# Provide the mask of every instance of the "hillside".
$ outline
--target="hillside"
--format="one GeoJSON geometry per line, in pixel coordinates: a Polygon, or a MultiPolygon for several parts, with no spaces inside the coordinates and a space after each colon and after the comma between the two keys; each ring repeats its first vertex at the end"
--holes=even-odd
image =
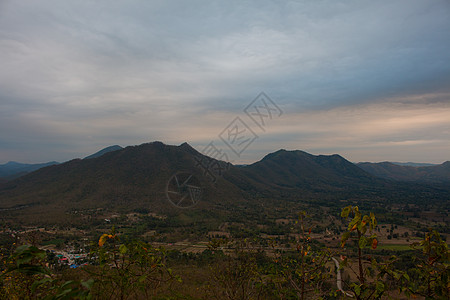
{"type": "Polygon", "coordinates": [[[28,164],[11,161],[5,164],[1,165],[0,166],[0,178],[4,180],[10,180],[16,178],[17,178],[26,174],[47,166],[58,164],[59,163],[54,161],[50,162],[37,164],[28,164]]]}
{"type": "Polygon", "coordinates": [[[433,183],[446,183],[450,182],[450,160],[442,164],[431,166],[403,166],[388,162],[374,163],[370,163],[366,162],[357,164],[360,168],[373,175],[381,178],[398,181],[418,182],[433,183]]]}
{"type": "Polygon", "coordinates": [[[328,156],[324,155],[315,156],[299,150],[293,151],[280,150],[267,155],[260,161],[242,168],[250,176],[255,179],[268,185],[281,187],[296,188],[315,188],[332,189],[340,187],[347,184],[360,185],[358,184],[381,182],[374,177],[357,167],[337,154],[328,156]]]}
{"type": "Polygon", "coordinates": [[[61,164],[47,167],[0,185],[0,211],[7,212],[8,216],[17,218],[22,222],[30,222],[34,220],[53,222],[74,222],[83,218],[89,220],[89,214],[99,209],[105,211],[123,213],[142,209],[164,215],[179,214],[180,209],[169,202],[166,191],[170,180],[177,173],[184,172],[193,175],[198,181],[198,185],[201,189],[201,200],[190,213],[192,218],[217,218],[221,215],[251,215],[258,216],[277,207],[284,207],[289,211],[298,209],[298,206],[309,204],[333,206],[338,205],[340,201],[361,201],[369,206],[395,201],[400,203],[409,202],[438,201],[449,198],[450,191],[443,189],[438,189],[424,185],[389,182],[371,175],[339,155],[312,155],[305,152],[280,150],[265,156],[262,160],[247,166],[230,166],[223,176],[218,176],[214,182],[197,163],[199,158],[207,158],[186,143],[179,146],[166,145],[160,142],[154,142],[108,152],[98,157],[89,159],[77,159],[61,164]]]}
{"type": "Polygon", "coordinates": [[[107,153],[123,149],[121,146],[117,145],[113,145],[105,148],[99,151],[84,158],[85,159],[90,159],[99,157],[107,153]]]}
{"type": "Polygon", "coordinates": [[[169,146],[159,142],[155,142],[136,146],[132,146],[119,150],[107,153],[97,158],[87,159],[77,159],[58,165],[39,170],[2,185],[0,189],[0,203],[1,209],[20,206],[26,206],[20,213],[26,215],[40,215],[45,213],[48,218],[61,221],[67,220],[67,212],[93,210],[100,208],[115,211],[129,211],[139,208],[144,208],[161,213],[169,213],[175,209],[166,198],[166,185],[171,176],[179,171],[188,170],[201,179],[204,191],[202,199],[197,208],[213,209],[216,204],[223,206],[236,199],[243,199],[242,192],[231,184],[221,178],[214,184],[204,176],[201,169],[195,166],[194,157],[200,155],[196,150],[186,144],[178,146],[169,146]]]}

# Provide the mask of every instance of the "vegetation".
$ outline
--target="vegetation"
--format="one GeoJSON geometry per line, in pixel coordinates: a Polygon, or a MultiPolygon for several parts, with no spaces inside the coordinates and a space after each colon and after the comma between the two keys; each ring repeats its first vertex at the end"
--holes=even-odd
{"type": "Polygon", "coordinates": [[[86,265],[75,269],[62,266],[52,253],[29,244],[18,246],[9,240],[2,240],[0,294],[2,299],[223,299],[343,299],[351,296],[355,299],[395,299],[409,297],[424,297],[428,299],[447,299],[450,295],[449,276],[450,272],[448,246],[439,233],[432,229],[424,233],[423,239],[412,242],[410,251],[397,252],[398,256],[387,255],[379,250],[378,221],[373,213],[363,214],[357,206],[347,206],[340,212],[346,224],[336,248],[328,248],[319,242],[313,232],[314,218],[301,211],[296,221],[290,224],[288,237],[284,239],[262,238],[255,235],[248,237],[211,239],[204,251],[197,252],[166,250],[157,242],[150,243],[142,241],[131,234],[120,233],[114,228],[108,233],[97,235],[96,241],[89,245],[89,254],[86,265]],[[342,286],[337,286],[337,274],[343,275],[342,286]],[[340,260],[339,268],[335,269],[333,261],[340,260]]]}

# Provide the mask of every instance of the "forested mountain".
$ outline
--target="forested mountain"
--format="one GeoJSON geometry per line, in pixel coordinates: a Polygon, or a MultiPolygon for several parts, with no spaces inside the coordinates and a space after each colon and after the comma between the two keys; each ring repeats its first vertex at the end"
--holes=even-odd
{"type": "Polygon", "coordinates": [[[199,187],[202,191],[201,200],[195,208],[203,211],[228,214],[237,210],[242,211],[249,210],[251,206],[254,213],[261,205],[289,207],[290,203],[327,203],[331,205],[342,200],[363,201],[372,203],[397,202],[441,201],[449,198],[450,192],[446,189],[417,184],[396,183],[375,177],[338,155],[312,155],[302,151],[291,151],[281,150],[267,155],[262,160],[247,166],[235,166],[206,157],[186,143],[179,146],[166,145],[160,142],[154,142],[111,151],[90,159],[77,159],[64,163],[44,168],[0,185],[0,210],[11,211],[20,206],[20,217],[25,218],[30,215],[37,217],[44,215],[54,222],[67,221],[72,211],[106,209],[124,212],[144,208],[155,212],[167,214],[178,209],[169,203],[167,193],[169,182],[176,174],[187,173],[197,178],[199,187]],[[229,166],[218,174],[214,173],[214,165],[229,166]],[[206,161],[210,169],[202,166],[206,161]],[[215,174],[214,179],[210,174],[215,174]]]}
{"type": "Polygon", "coordinates": [[[404,165],[404,166],[389,162],[371,163],[366,162],[356,164],[362,169],[375,176],[391,180],[404,181],[412,181],[432,183],[450,183],[450,160],[439,165],[427,166],[416,166],[404,165]]]}

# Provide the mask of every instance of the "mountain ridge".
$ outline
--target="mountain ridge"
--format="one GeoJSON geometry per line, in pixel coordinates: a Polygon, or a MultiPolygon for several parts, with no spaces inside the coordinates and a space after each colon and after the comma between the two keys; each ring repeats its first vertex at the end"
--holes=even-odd
{"type": "Polygon", "coordinates": [[[53,165],[59,164],[59,162],[54,161],[43,163],[29,164],[12,161],[8,161],[10,162],[0,165],[0,178],[4,180],[11,180],[17,178],[26,174],[37,170],[41,168],[53,165]]]}
{"type": "MultiPolygon", "coordinates": [[[[31,172],[33,172],[41,168],[53,165],[60,164],[59,162],[54,161],[43,163],[29,164],[12,161],[10,161],[0,166],[0,182],[4,182],[10,180],[20,177],[31,172]]],[[[102,149],[97,152],[85,157],[84,159],[90,159],[99,157],[109,152],[116,151],[124,148],[118,145],[112,145],[114,146],[109,146],[102,149]]]]}
{"type": "Polygon", "coordinates": [[[79,211],[94,211],[98,209],[127,212],[144,208],[154,212],[167,215],[179,213],[179,209],[169,203],[167,191],[169,181],[177,174],[186,172],[197,178],[202,190],[202,199],[196,206],[196,211],[212,213],[219,215],[251,209],[252,213],[259,214],[263,207],[275,207],[279,205],[297,206],[303,203],[311,202],[331,205],[343,201],[374,201],[378,203],[396,201],[435,201],[449,196],[449,191],[417,184],[398,184],[374,176],[339,155],[314,155],[298,150],[293,151],[281,150],[269,154],[259,161],[247,166],[235,166],[231,164],[213,179],[209,176],[213,170],[207,170],[198,163],[202,161],[208,162],[208,167],[225,163],[203,155],[186,143],[177,146],[165,144],[161,142],[153,142],[135,146],[130,146],[89,159],[76,159],[57,165],[46,167],[0,185],[0,208],[25,223],[35,219],[63,223],[81,221],[74,212],[79,211]],[[24,207],[20,210],[7,210],[12,207],[24,207]]]}
{"type": "Polygon", "coordinates": [[[441,164],[430,166],[418,166],[400,165],[390,162],[371,163],[367,162],[357,164],[358,167],[375,176],[389,180],[399,181],[414,182],[437,183],[450,183],[450,161],[447,161],[441,164]]]}
{"type": "Polygon", "coordinates": [[[118,145],[113,145],[102,149],[97,152],[85,157],[84,159],[90,159],[99,157],[105,154],[110,152],[120,150],[124,148],[118,145]]]}

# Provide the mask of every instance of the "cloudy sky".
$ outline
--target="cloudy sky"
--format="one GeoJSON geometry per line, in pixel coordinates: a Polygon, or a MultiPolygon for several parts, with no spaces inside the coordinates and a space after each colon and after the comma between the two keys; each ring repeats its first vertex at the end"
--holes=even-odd
{"type": "Polygon", "coordinates": [[[200,151],[211,142],[228,155],[230,161],[246,163],[258,160],[265,154],[280,149],[299,149],[315,154],[340,154],[352,161],[407,161],[440,163],[450,159],[450,4],[449,0],[361,1],[264,1],[168,1],[16,1],[0,0],[0,164],[12,160],[26,162],[62,161],[85,156],[109,145],[134,145],[157,140],[170,144],[189,143],[200,151]],[[220,136],[237,116],[258,137],[238,156],[230,150],[220,136]],[[261,128],[243,111],[261,92],[265,92],[283,113],[272,114],[261,128]]]}

